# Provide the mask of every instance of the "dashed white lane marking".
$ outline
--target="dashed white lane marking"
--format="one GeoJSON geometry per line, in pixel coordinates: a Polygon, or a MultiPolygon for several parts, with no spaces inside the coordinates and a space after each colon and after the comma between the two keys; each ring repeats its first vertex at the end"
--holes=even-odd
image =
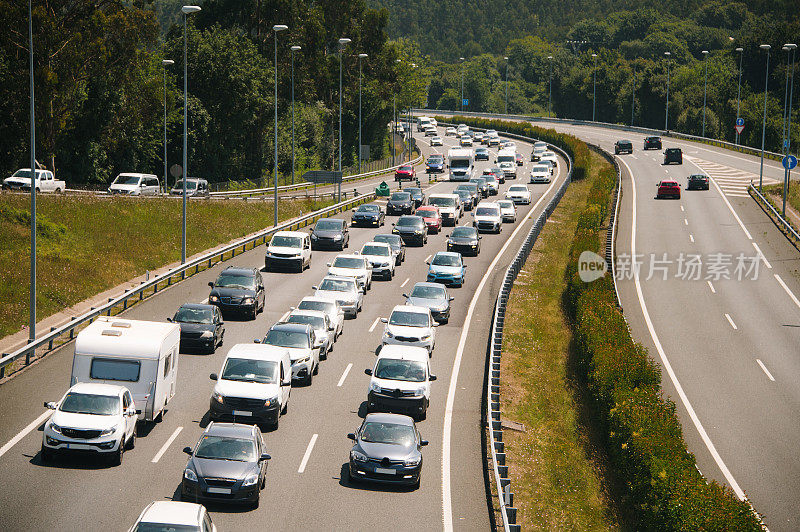
{"type": "Polygon", "coordinates": [[[4,445],[0,450],[0,458],[5,454],[29,433],[34,430],[46,420],[53,413],[49,410],[47,410],[38,417],[4,445]]]}
{"type": "Polygon", "coordinates": [[[769,371],[764,364],[760,359],[756,359],[758,364],[770,380],[774,382],[775,380],[771,373],[769,371]]]}
{"type": "Polygon", "coordinates": [[[685,209],[683,205],[681,205],[680,208],[682,212],[685,212],[685,209]]]}
{"type": "Polygon", "coordinates": [[[410,278],[408,278],[400,285],[401,289],[403,287],[409,282],[410,278]]]}
{"type": "Polygon", "coordinates": [[[725,313],[724,315],[731,326],[734,330],[738,330],[738,328],[734,322],[729,314],[725,313]]]}
{"type": "Polygon", "coordinates": [[[711,281],[707,281],[707,283],[711,291],[712,291],[715,295],[716,291],[711,281]]]}
{"type": "Polygon", "coordinates": [[[302,460],[300,465],[298,469],[298,473],[301,474],[304,472],[316,441],[318,437],[318,434],[314,433],[309,443],[302,460]]]}
{"type": "Polygon", "coordinates": [[[432,255],[428,255],[425,260],[425,262],[429,261],[431,259],[432,255]]]}
{"type": "MultiPolygon", "coordinates": [[[[789,288],[786,284],[778,274],[774,274],[775,278],[787,294],[798,308],[800,308],[800,301],[789,288]]],[[[2,451],[0,451],[0,456],[2,455],[2,451]]]]}
{"type": "Polygon", "coordinates": [[[687,227],[688,225],[688,221],[685,217],[684,219],[684,222],[687,227]]]}
{"type": "Polygon", "coordinates": [[[764,263],[768,269],[772,269],[772,267],[762,252],[757,244],[758,243],[752,242],[752,244],[756,250],[759,256],[764,263]]]}
{"type": "Polygon", "coordinates": [[[689,238],[692,243],[694,243],[695,240],[694,239],[693,235],[691,234],[690,233],[689,238]]]}
{"type": "Polygon", "coordinates": [[[373,322],[368,331],[370,333],[372,333],[379,322],[380,321],[380,317],[376,317],[375,321],[373,322]]]}
{"type": "Polygon", "coordinates": [[[175,430],[160,449],[151,461],[153,463],[158,463],[161,458],[183,429],[183,427],[179,425],[175,430]]]}
{"type": "Polygon", "coordinates": [[[353,365],[352,363],[349,363],[343,373],[340,379],[337,384],[337,387],[341,387],[343,384],[353,365]]]}

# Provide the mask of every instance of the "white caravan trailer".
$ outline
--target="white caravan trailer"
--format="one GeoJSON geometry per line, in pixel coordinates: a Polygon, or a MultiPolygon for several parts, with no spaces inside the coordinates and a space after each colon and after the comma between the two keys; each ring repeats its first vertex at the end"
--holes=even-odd
{"type": "Polygon", "coordinates": [[[175,394],[180,336],[179,324],[132,320],[101,316],[79,333],[76,340],[71,379],[71,385],[81,382],[89,382],[122,385],[129,389],[133,397],[140,421],[160,420],[166,405],[175,394]]]}

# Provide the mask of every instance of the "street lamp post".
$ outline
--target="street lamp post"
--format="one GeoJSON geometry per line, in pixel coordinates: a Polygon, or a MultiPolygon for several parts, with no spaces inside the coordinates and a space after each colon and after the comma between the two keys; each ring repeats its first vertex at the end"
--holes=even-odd
{"type": "MultiPolygon", "coordinates": [[[[787,68],[789,65],[789,55],[791,55],[791,83],[789,91],[789,96],[787,110],[787,118],[785,142],[785,155],[790,154],[791,140],[791,116],[793,97],[793,85],[794,63],[795,50],[798,46],[792,42],[783,46],[787,51],[787,68]]],[[[786,167],[785,173],[783,201],[783,213],[785,217],[786,203],[790,179],[791,170],[786,167]]]]}
{"type": "Polygon", "coordinates": [[[762,191],[763,177],[764,151],[765,147],[766,114],[767,108],[768,84],[769,69],[770,45],[765,44],[760,45],[760,49],[765,50],[767,53],[766,57],[765,78],[764,101],[764,107],[762,123],[762,141],[760,161],[759,187],[759,191],[762,191]]]}
{"type": "Polygon", "coordinates": [[[505,113],[507,116],[508,112],[508,61],[509,57],[504,57],[505,62],[506,60],[505,79],[505,113]]]}
{"type": "Polygon", "coordinates": [[[181,264],[186,263],[187,239],[187,190],[188,168],[188,132],[187,128],[188,110],[188,79],[187,56],[187,15],[201,11],[200,6],[184,5],[181,10],[183,14],[184,38],[184,107],[183,134],[183,166],[182,221],[182,241],[181,264]]]}
{"type": "Polygon", "coordinates": [[[707,57],[709,52],[706,50],[701,51],[703,55],[704,73],[704,97],[703,104],[702,133],[701,137],[705,137],[706,121],[706,115],[707,93],[707,57]]]}
{"type": "Polygon", "coordinates": [[[295,180],[295,121],[294,98],[294,53],[302,49],[300,46],[295,45],[290,47],[291,55],[291,98],[292,120],[292,166],[291,183],[294,184],[295,180]]]}
{"type": "Polygon", "coordinates": [[[342,54],[344,46],[351,42],[351,39],[347,38],[341,38],[338,40],[339,46],[339,111],[338,148],[338,170],[340,174],[340,178],[338,181],[338,185],[337,202],[341,202],[341,184],[342,162],[342,54]]]}
{"type": "Polygon", "coordinates": [[[274,204],[274,226],[278,226],[278,194],[277,190],[278,186],[278,115],[277,70],[277,36],[279,32],[289,29],[286,25],[273,25],[274,41],[274,174],[273,178],[274,204]]]}
{"type": "MultiPolygon", "coordinates": [[[[738,83],[737,90],[737,124],[740,117],[740,98],[741,88],[742,66],[743,48],[739,47],[734,50],[740,54],[739,62],[738,83]]],[[[738,145],[739,143],[739,133],[736,129],[735,144],[738,145]]]]}
{"type": "Polygon", "coordinates": [[[174,60],[162,59],[164,86],[163,90],[164,94],[163,98],[164,100],[164,136],[163,140],[164,154],[164,189],[165,193],[168,192],[168,171],[167,148],[167,106],[166,95],[167,97],[166,88],[166,67],[174,64],[174,60]]]}
{"type": "Polygon", "coordinates": [[[552,88],[552,62],[553,56],[549,56],[547,57],[549,64],[549,84],[548,107],[548,118],[552,117],[551,116],[551,110],[552,88]]]}
{"type": "Polygon", "coordinates": [[[668,52],[663,53],[667,58],[666,63],[667,61],[667,74],[668,79],[666,95],[665,116],[665,126],[664,130],[669,132],[668,125],[668,119],[669,101],[670,79],[670,64],[669,59],[672,53],[668,52]]]}
{"type": "Polygon", "coordinates": [[[632,127],[634,122],[635,104],[635,99],[636,77],[636,66],[634,63],[633,68],[633,74],[632,95],[631,118],[630,124],[632,127]]]}
{"type": "Polygon", "coordinates": [[[594,122],[596,119],[596,80],[597,60],[597,56],[596,52],[591,54],[594,60],[593,79],[593,96],[592,121],[594,122]]]}
{"type": "Polygon", "coordinates": [[[459,59],[461,63],[461,97],[460,108],[462,113],[463,113],[464,91],[464,63],[465,59],[464,57],[460,57],[459,59]]]}
{"type": "Polygon", "coordinates": [[[359,136],[358,159],[358,173],[361,174],[361,162],[362,130],[362,73],[361,60],[367,58],[369,54],[363,53],[358,54],[359,78],[359,136]]]}
{"type": "Polygon", "coordinates": [[[31,226],[30,279],[29,338],[29,344],[35,340],[36,328],[36,267],[37,263],[36,244],[37,221],[36,216],[36,190],[35,181],[36,173],[35,154],[34,85],[33,46],[32,19],[32,0],[28,1],[29,28],[29,70],[30,92],[30,164],[31,194],[30,198],[31,210],[31,226]]]}

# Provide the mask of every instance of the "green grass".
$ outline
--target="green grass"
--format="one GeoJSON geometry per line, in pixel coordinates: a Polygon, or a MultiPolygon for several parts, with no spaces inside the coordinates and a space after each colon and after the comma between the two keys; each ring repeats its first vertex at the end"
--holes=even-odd
{"type": "MultiPolygon", "coordinates": [[[[41,319],[144,273],[180,260],[181,234],[181,202],[172,200],[41,195],[37,203],[37,281],[38,287],[37,316],[41,319]]],[[[16,332],[27,323],[29,295],[29,271],[30,236],[29,196],[3,193],[0,200],[0,337],[16,332]]],[[[242,200],[190,201],[189,208],[187,254],[191,255],[273,225],[272,202],[246,202],[242,200]]],[[[314,209],[313,201],[281,201],[279,214],[282,221],[314,209]]],[[[320,201],[316,208],[330,204],[320,201]]]]}
{"type": "Polygon", "coordinates": [[[507,459],[520,524],[523,530],[614,530],[620,527],[601,481],[601,469],[586,428],[581,423],[581,407],[578,395],[579,385],[573,382],[570,370],[570,346],[572,335],[561,306],[562,295],[566,287],[565,273],[573,236],[598,167],[608,162],[592,153],[594,171],[585,179],[573,183],[543,230],[512,290],[505,324],[502,365],[502,410],[505,418],[524,424],[526,432],[504,431],[507,459]]]}

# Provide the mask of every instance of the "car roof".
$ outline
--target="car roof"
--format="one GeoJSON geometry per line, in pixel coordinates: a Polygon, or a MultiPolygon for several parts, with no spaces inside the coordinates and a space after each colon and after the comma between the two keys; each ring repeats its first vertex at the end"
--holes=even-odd
{"type": "Polygon", "coordinates": [[[255,276],[256,272],[256,269],[233,267],[235,266],[230,266],[226,268],[220,273],[226,273],[235,275],[246,276],[255,276]]]}
{"type": "Polygon", "coordinates": [[[382,347],[378,355],[378,360],[388,358],[402,360],[409,360],[427,363],[429,359],[428,350],[422,347],[389,344],[382,347]]]}
{"type": "Polygon", "coordinates": [[[365,260],[363,256],[359,254],[355,254],[352,253],[348,254],[337,254],[334,258],[334,260],[340,258],[348,258],[365,260]]]}
{"type": "Polygon", "coordinates": [[[296,332],[300,332],[309,333],[307,332],[313,328],[309,325],[305,324],[283,323],[275,323],[269,330],[275,330],[296,332]]]}
{"type": "Polygon", "coordinates": [[[456,257],[461,258],[461,254],[457,252],[439,251],[433,256],[439,256],[439,255],[443,256],[456,257]]]}
{"type": "Polygon", "coordinates": [[[334,304],[335,306],[335,301],[331,300],[331,299],[313,296],[306,296],[301,299],[301,304],[303,301],[323,303],[328,304],[334,304]]]}
{"type": "Polygon", "coordinates": [[[273,238],[276,236],[285,236],[300,237],[304,237],[308,235],[307,233],[298,231],[279,231],[273,234],[273,238]]]}
{"type": "Polygon", "coordinates": [[[226,437],[252,437],[254,425],[251,425],[235,423],[211,422],[204,433],[204,435],[212,435],[226,437]]]}
{"type": "MultiPolygon", "coordinates": [[[[484,207],[488,207],[499,208],[499,206],[496,202],[492,201],[481,201],[477,206],[476,208],[484,207]]],[[[443,253],[445,252],[440,252],[443,253]]]]}
{"type": "Polygon", "coordinates": [[[315,317],[323,319],[327,317],[326,313],[322,311],[306,309],[295,309],[288,312],[287,318],[295,315],[300,316],[308,316],[315,317]]]}
{"type": "Polygon", "coordinates": [[[413,418],[409,416],[401,414],[383,413],[375,412],[377,413],[370,413],[365,416],[364,423],[370,422],[389,423],[406,425],[414,427],[415,425],[413,418]]]}
{"type": "Polygon", "coordinates": [[[99,383],[85,382],[83,383],[78,383],[72,386],[68,391],[90,395],[111,395],[116,396],[126,387],[119,385],[105,384],[99,383]]]}
{"type": "Polygon", "coordinates": [[[186,502],[160,500],[150,503],[142,513],[138,522],[149,523],[165,523],[189,526],[199,525],[203,510],[203,506],[199,504],[186,502]]]}
{"type": "Polygon", "coordinates": [[[321,280],[323,281],[328,280],[345,281],[349,282],[354,283],[356,282],[355,278],[347,276],[335,275],[327,275],[321,280]]]}
{"type": "Polygon", "coordinates": [[[228,352],[226,358],[240,358],[264,360],[280,360],[284,355],[288,356],[288,349],[267,344],[245,343],[233,345],[228,352]]]}
{"type": "Polygon", "coordinates": [[[365,243],[362,247],[362,250],[365,246],[370,245],[374,246],[385,247],[391,249],[391,247],[388,243],[384,242],[383,242],[370,241],[365,243]]]}
{"type": "Polygon", "coordinates": [[[216,307],[210,304],[192,303],[183,303],[180,308],[184,308],[198,310],[212,310],[216,307]]]}
{"type": "Polygon", "coordinates": [[[430,313],[429,309],[426,307],[410,305],[397,305],[392,309],[392,313],[396,311],[413,312],[415,313],[426,314],[426,315],[430,313]]]}
{"type": "Polygon", "coordinates": [[[509,187],[509,191],[511,189],[523,189],[528,190],[528,188],[526,185],[522,184],[514,184],[509,187]]]}

